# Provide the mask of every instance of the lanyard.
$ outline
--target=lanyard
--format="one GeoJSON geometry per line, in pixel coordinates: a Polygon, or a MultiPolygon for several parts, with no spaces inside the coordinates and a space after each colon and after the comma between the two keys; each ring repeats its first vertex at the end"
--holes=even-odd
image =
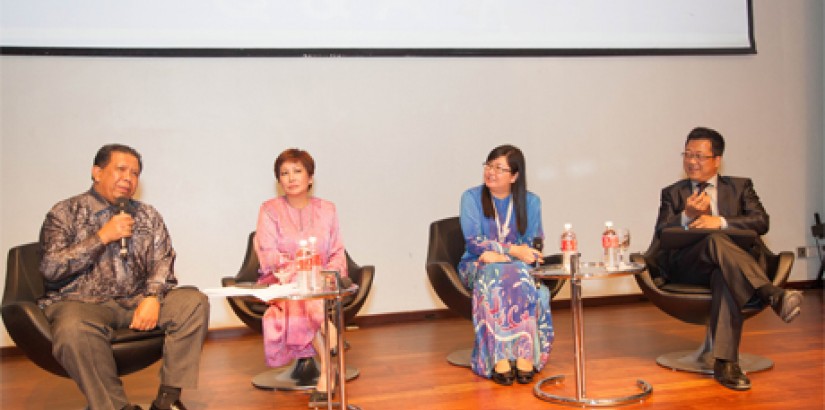
{"type": "Polygon", "coordinates": [[[498,233],[498,241],[503,242],[511,230],[509,226],[512,215],[513,203],[512,197],[511,198],[508,205],[507,213],[505,218],[504,225],[499,220],[499,216],[494,202],[493,205],[498,233]]]}

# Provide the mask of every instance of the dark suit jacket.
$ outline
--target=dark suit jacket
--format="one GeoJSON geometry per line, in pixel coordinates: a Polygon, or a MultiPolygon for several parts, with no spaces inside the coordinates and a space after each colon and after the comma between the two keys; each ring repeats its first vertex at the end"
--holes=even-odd
{"type": "MultiPolygon", "coordinates": [[[[717,177],[717,203],[719,215],[725,218],[729,228],[754,230],[760,236],[766,234],[769,228],[769,216],[762,205],[750,179],[746,178],[722,176],[717,177]]],[[[662,189],[660,205],[656,226],[655,236],[647,255],[652,256],[654,260],[648,259],[648,263],[654,264],[654,268],[666,270],[672,252],[678,251],[659,250],[658,238],[662,230],[668,227],[681,226],[681,213],[685,208],[686,200],[692,193],[692,185],[689,179],[684,179],[662,189]]],[[[765,245],[758,239],[751,253],[756,259],[762,259],[760,254],[765,245]]]]}

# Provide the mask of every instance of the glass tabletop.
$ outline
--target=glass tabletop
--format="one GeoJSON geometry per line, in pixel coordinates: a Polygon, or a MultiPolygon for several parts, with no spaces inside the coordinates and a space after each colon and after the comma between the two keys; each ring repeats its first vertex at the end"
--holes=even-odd
{"type": "MultiPolygon", "coordinates": [[[[616,267],[606,267],[603,262],[583,262],[579,264],[578,271],[575,276],[577,278],[587,279],[596,278],[604,278],[637,274],[641,272],[645,269],[645,264],[636,262],[623,263],[616,267]]],[[[573,276],[560,264],[551,264],[537,267],[531,270],[532,275],[538,278],[570,278],[573,276]]]]}

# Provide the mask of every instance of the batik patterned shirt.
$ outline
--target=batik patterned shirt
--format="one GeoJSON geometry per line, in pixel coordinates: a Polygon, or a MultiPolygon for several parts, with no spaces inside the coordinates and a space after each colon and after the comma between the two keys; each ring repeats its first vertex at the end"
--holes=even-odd
{"type": "Polygon", "coordinates": [[[125,308],[134,308],[149,293],[162,296],[177,283],[173,270],[175,255],[167,229],[161,216],[154,207],[136,200],[129,200],[128,206],[135,221],[132,237],[126,239],[128,253],[125,259],[120,256],[121,241],[113,241],[107,245],[103,244],[97,233],[119,210],[100,196],[94,189],[57,203],[47,214],[40,233],[40,243],[43,256],[40,267],[47,291],[45,296],[38,301],[41,307],[63,300],[73,300],[91,303],[101,303],[112,299],[125,308]]]}

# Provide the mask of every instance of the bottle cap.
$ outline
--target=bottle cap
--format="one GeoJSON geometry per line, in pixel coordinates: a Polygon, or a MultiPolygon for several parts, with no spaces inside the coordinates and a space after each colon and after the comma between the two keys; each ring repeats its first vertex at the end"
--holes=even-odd
{"type": "Polygon", "coordinates": [[[571,230],[572,228],[572,224],[570,223],[565,223],[564,226],[564,230],[571,230]]]}
{"type": "Polygon", "coordinates": [[[311,236],[308,238],[308,242],[311,244],[315,244],[317,242],[317,238],[313,236],[311,236]]]}
{"type": "Polygon", "coordinates": [[[303,239],[302,238],[299,242],[299,246],[302,247],[308,246],[307,245],[307,240],[303,239]]]}
{"type": "Polygon", "coordinates": [[[613,226],[613,222],[611,221],[606,221],[605,224],[606,227],[611,227],[613,226]]]}

